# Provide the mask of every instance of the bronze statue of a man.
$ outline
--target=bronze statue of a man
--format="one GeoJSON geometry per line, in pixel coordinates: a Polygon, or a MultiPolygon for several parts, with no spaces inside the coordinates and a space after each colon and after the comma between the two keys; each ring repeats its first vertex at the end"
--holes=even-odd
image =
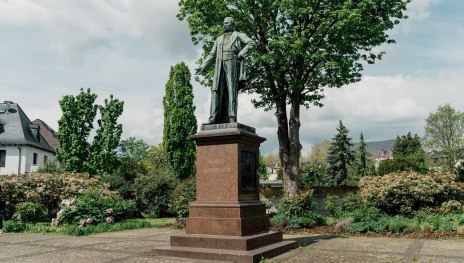
{"type": "Polygon", "coordinates": [[[218,37],[215,41],[212,49],[201,66],[195,70],[197,75],[203,73],[215,62],[215,70],[211,92],[211,99],[210,118],[206,124],[227,123],[233,123],[237,121],[237,102],[239,82],[246,80],[245,67],[244,58],[248,56],[255,48],[255,42],[243,33],[235,31],[235,23],[234,19],[230,17],[226,17],[223,24],[224,28],[224,34],[218,37]]]}

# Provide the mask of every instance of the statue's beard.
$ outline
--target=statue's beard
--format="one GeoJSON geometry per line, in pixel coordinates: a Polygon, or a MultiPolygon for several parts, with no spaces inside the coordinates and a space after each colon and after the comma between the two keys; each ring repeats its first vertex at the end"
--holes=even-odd
{"type": "Polygon", "coordinates": [[[227,33],[235,31],[234,30],[234,28],[224,28],[224,32],[227,33]]]}

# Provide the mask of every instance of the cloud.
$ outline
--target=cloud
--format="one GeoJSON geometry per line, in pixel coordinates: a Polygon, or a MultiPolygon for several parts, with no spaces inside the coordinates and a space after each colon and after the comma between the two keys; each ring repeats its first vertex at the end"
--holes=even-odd
{"type": "Polygon", "coordinates": [[[406,14],[408,15],[410,19],[415,20],[422,20],[427,19],[430,15],[431,13],[430,8],[432,5],[440,3],[443,0],[412,0],[408,5],[406,14]]]}
{"type": "Polygon", "coordinates": [[[30,27],[47,32],[50,36],[51,41],[50,45],[62,56],[79,63],[83,63],[84,58],[88,53],[97,52],[103,55],[112,49],[117,48],[120,42],[128,38],[137,41],[148,41],[154,49],[163,50],[163,55],[192,58],[195,53],[190,40],[186,23],[177,20],[175,16],[178,8],[175,1],[167,0],[159,0],[155,1],[143,0],[109,1],[94,1],[90,0],[74,1],[46,0],[38,2],[36,1],[16,0],[14,1],[5,1],[0,4],[0,26],[7,26],[30,27]]]}

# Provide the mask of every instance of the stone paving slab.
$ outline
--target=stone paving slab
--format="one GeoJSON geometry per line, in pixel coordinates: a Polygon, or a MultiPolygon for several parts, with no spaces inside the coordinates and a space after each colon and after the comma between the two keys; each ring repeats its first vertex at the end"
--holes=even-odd
{"type": "MultiPolygon", "coordinates": [[[[209,263],[218,261],[197,260],[178,258],[153,256],[150,252],[154,247],[169,245],[169,235],[183,232],[169,228],[157,229],[153,228],[98,234],[83,237],[79,237],[56,234],[26,234],[8,233],[0,234],[0,262],[27,263],[39,263],[43,262],[58,263],[91,263],[95,262],[114,263],[125,262],[134,263],[167,262],[167,263],[180,262],[209,263]]],[[[464,262],[464,240],[430,240],[422,239],[351,237],[341,237],[298,235],[284,235],[284,239],[296,240],[300,244],[298,248],[271,259],[270,262],[284,263],[313,262],[321,263],[330,262],[439,262],[464,262]]]]}

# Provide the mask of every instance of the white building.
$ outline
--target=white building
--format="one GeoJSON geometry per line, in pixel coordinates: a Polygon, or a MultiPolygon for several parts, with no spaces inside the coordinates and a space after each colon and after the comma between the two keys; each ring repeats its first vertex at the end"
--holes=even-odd
{"type": "Polygon", "coordinates": [[[32,123],[23,111],[18,104],[8,101],[0,103],[0,175],[20,174],[32,172],[42,165],[46,162],[55,160],[55,151],[46,141],[40,133],[40,126],[32,123]]]}

